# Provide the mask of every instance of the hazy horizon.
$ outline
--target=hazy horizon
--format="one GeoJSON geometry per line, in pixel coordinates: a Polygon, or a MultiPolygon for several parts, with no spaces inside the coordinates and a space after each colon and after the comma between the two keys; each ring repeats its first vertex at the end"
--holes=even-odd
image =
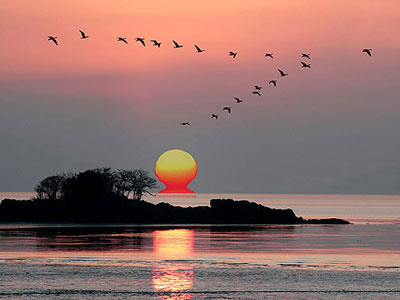
{"type": "Polygon", "coordinates": [[[277,1],[204,1],[200,3],[177,0],[168,3],[158,0],[136,3],[122,0],[93,2],[43,0],[33,3],[17,0],[2,6],[0,13],[4,47],[0,48],[0,129],[1,145],[0,191],[30,191],[44,177],[58,173],[101,167],[146,169],[154,176],[154,167],[159,155],[170,149],[182,149],[192,154],[198,165],[198,175],[189,187],[199,193],[378,194],[400,194],[400,167],[398,129],[400,125],[399,59],[400,41],[398,36],[400,5],[397,1],[277,1]],[[300,69],[302,52],[311,54],[311,69],[300,69]],[[262,97],[251,95],[255,84],[263,86],[262,97]],[[47,41],[48,35],[58,36],[59,47],[47,41]],[[155,38],[163,43],[159,49],[151,46],[149,40],[155,38]],[[180,49],[172,49],[173,38],[185,46],[180,49]],[[360,52],[364,48],[373,48],[372,58],[360,52]],[[117,36],[127,37],[129,45],[116,42],[117,36]],[[290,75],[280,79],[277,68],[285,70],[290,75]],[[221,108],[228,105],[233,107],[229,117],[221,108]],[[146,47],[135,41],[135,37],[145,37],[146,47]],[[272,79],[279,79],[276,89],[267,83],[272,79]],[[194,43],[207,51],[195,54],[194,43]],[[228,56],[228,51],[238,51],[238,57],[234,59],[228,56]],[[80,39],[79,28],[90,37],[85,40],[80,39]],[[241,97],[245,102],[236,105],[232,97],[241,97]],[[210,119],[211,112],[221,114],[218,120],[210,119]],[[178,126],[183,121],[191,121],[191,127],[178,126]],[[270,59],[263,55],[271,51],[276,58],[270,59]]]}

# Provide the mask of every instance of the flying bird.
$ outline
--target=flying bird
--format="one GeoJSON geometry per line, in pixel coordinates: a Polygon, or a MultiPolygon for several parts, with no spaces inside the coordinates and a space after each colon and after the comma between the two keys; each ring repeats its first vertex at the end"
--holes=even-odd
{"type": "Polygon", "coordinates": [[[259,96],[261,96],[260,92],[258,91],[254,91],[251,93],[259,96]]]}
{"type": "Polygon", "coordinates": [[[240,99],[241,98],[235,97],[234,100],[236,100],[236,103],[240,103],[244,101],[240,99]]]}
{"type": "Polygon", "coordinates": [[[149,41],[153,43],[153,46],[155,46],[159,48],[160,48],[161,44],[161,42],[159,42],[156,40],[151,40],[149,41]]]}
{"type": "Polygon", "coordinates": [[[308,64],[304,62],[301,62],[302,66],[300,67],[305,68],[311,68],[311,64],[308,64]]]}
{"type": "Polygon", "coordinates": [[[81,30],[78,31],[81,33],[81,39],[86,39],[90,36],[88,36],[81,30]]]}
{"type": "Polygon", "coordinates": [[[231,107],[225,107],[222,109],[228,111],[229,115],[231,112],[231,107]]]}
{"type": "Polygon", "coordinates": [[[266,57],[274,58],[272,53],[266,53],[265,56],[266,57]]]}
{"type": "Polygon", "coordinates": [[[58,43],[56,39],[57,39],[57,37],[49,36],[48,37],[48,41],[51,41],[55,43],[55,45],[59,46],[58,45],[58,43]]]}
{"type": "Polygon", "coordinates": [[[233,56],[231,57],[236,58],[237,54],[238,53],[234,52],[230,51],[229,54],[229,56],[233,56]]]}
{"type": "Polygon", "coordinates": [[[174,48],[179,48],[183,47],[183,45],[179,45],[175,40],[173,40],[174,48]]]}
{"type": "Polygon", "coordinates": [[[284,77],[288,75],[288,74],[283,71],[279,69],[278,70],[279,74],[280,72],[281,77],[284,77]]]}
{"type": "Polygon", "coordinates": [[[263,88],[262,87],[255,85],[254,88],[255,90],[259,91],[263,88]]]}
{"type": "Polygon", "coordinates": [[[277,84],[277,80],[271,80],[270,79],[269,84],[273,84],[275,88],[277,84]]]}
{"type": "Polygon", "coordinates": [[[127,44],[128,44],[128,42],[126,38],[118,37],[117,41],[121,41],[127,44]]]}
{"type": "Polygon", "coordinates": [[[372,49],[371,49],[365,48],[367,49],[363,49],[362,52],[367,54],[367,55],[371,57],[373,55],[371,53],[372,49]]]}
{"type": "Polygon", "coordinates": [[[183,122],[181,123],[180,124],[180,125],[184,126],[188,126],[192,125],[188,122],[183,122]]]}
{"type": "Polygon", "coordinates": [[[304,58],[311,59],[310,54],[302,53],[302,56],[300,57],[304,58]]]}
{"type": "Polygon", "coordinates": [[[139,42],[145,47],[145,43],[144,38],[135,38],[135,40],[139,42]]]}
{"type": "Polygon", "coordinates": [[[197,53],[200,53],[205,51],[206,50],[202,49],[196,45],[193,46],[196,48],[197,53]]]}
{"type": "Polygon", "coordinates": [[[216,114],[211,114],[211,118],[219,119],[218,118],[218,116],[220,115],[216,114]]]}

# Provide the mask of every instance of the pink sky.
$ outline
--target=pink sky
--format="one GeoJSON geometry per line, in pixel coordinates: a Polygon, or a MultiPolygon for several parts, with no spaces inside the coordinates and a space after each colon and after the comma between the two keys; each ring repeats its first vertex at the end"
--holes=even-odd
{"type": "MultiPolygon", "coordinates": [[[[79,94],[93,96],[106,94],[132,102],[151,101],[158,105],[161,98],[170,95],[168,103],[181,102],[180,98],[195,98],[206,89],[208,94],[220,97],[232,97],[238,94],[246,95],[255,83],[264,84],[270,79],[277,78],[277,67],[282,68],[291,74],[284,83],[286,91],[290,92],[311,81],[321,89],[344,84],[352,77],[356,87],[367,84],[357,75],[362,74],[369,80],[378,80],[384,68],[398,63],[397,53],[400,48],[400,39],[396,38],[400,22],[399,18],[400,6],[397,1],[349,1],[201,1],[63,1],[41,1],[29,2],[16,0],[3,7],[0,14],[3,45],[0,50],[0,81],[58,81],[45,87],[48,93],[79,94]],[[299,55],[302,51],[312,53],[314,70],[300,78],[299,55]],[[154,38],[164,42],[160,50],[150,46],[144,48],[134,41],[134,37],[145,37],[147,41],[154,38]],[[374,48],[374,65],[360,51],[365,47],[374,48]],[[61,46],[56,47],[47,41],[47,35],[57,36],[61,46]],[[238,59],[233,60],[226,55],[229,50],[239,51],[238,59]],[[182,49],[172,49],[172,38],[185,45],[182,49]],[[82,29],[91,37],[87,40],[80,40],[78,29],[82,29]],[[128,37],[129,45],[115,42],[117,36],[128,37]],[[207,50],[201,54],[196,54],[193,47],[195,43],[207,50]],[[263,57],[266,51],[274,52],[276,58],[272,61],[263,57]]],[[[39,94],[44,89],[43,85],[35,84],[39,94]]],[[[27,84],[28,92],[36,92],[27,84]]],[[[215,103],[211,96],[210,102],[215,103]]]]}
{"type": "MultiPolygon", "coordinates": [[[[212,136],[223,141],[228,135],[240,143],[242,137],[255,148],[246,150],[263,159],[260,143],[281,138],[273,129],[291,130],[322,123],[333,128],[360,121],[366,124],[397,117],[400,106],[398,87],[400,83],[399,68],[400,39],[398,33],[400,26],[400,2],[395,0],[338,0],[280,0],[160,1],[104,1],[44,0],[34,1],[14,0],[2,5],[0,12],[0,27],[2,31],[2,46],[0,50],[0,95],[10,103],[10,111],[2,110],[11,120],[25,119],[28,125],[15,134],[16,125],[10,121],[2,125],[5,131],[24,141],[38,139],[33,124],[41,118],[34,113],[60,114],[60,120],[74,116],[90,127],[92,120],[98,120],[124,136],[124,140],[137,140],[135,129],[145,136],[149,132],[158,138],[165,138],[169,145],[154,146],[154,153],[161,153],[171,147],[186,143],[190,149],[195,142],[212,136]],[[134,40],[135,36],[158,40],[163,43],[160,49],[148,45],[144,47],[134,40]],[[300,69],[301,52],[312,53],[311,70],[300,69]],[[263,86],[262,97],[252,96],[251,92],[255,84],[263,86]],[[217,124],[210,122],[210,113],[219,113],[221,117],[217,124]],[[222,106],[233,106],[232,116],[223,115],[222,106]],[[58,48],[46,39],[48,35],[58,36],[58,48]],[[189,121],[194,125],[190,129],[177,126],[181,121],[189,121]],[[373,48],[373,58],[361,53],[362,48],[373,48]],[[180,49],[172,49],[172,38],[185,46],[180,49]],[[79,28],[83,30],[91,37],[86,40],[80,40],[79,28]],[[233,96],[242,98],[246,101],[240,105],[233,104],[233,96]],[[285,78],[279,79],[278,67],[290,74],[285,78]],[[267,84],[270,79],[278,79],[278,87],[274,88],[267,84]],[[194,43],[207,50],[200,54],[195,53],[194,43]],[[128,45],[116,41],[117,36],[127,37],[128,45]],[[231,50],[240,53],[234,60],[226,54],[231,50]],[[274,60],[263,57],[267,51],[275,54],[274,60]],[[12,109],[16,104],[21,105],[21,112],[12,109]],[[271,138],[262,137],[269,130],[271,138]]],[[[39,140],[46,137],[59,139],[41,129],[39,140]]],[[[359,132],[351,128],[339,128],[337,132],[359,132]]],[[[103,154],[121,155],[105,149],[103,154]]],[[[378,130],[376,139],[384,137],[378,130]]],[[[78,140],[88,138],[82,134],[78,140]]],[[[381,128],[391,127],[385,123],[381,128]]],[[[197,148],[199,158],[202,151],[197,148]]]]}

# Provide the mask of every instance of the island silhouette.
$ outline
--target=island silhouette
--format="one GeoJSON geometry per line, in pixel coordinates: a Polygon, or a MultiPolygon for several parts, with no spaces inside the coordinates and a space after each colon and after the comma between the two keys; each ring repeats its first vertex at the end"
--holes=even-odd
{"type": "Polygon", "coordinates": [[[76,174],[70,173],[52,176],[43,179],[35,188],[37,195],[34,199],[26,200],[4,199],[0,204],[0,222],[6,222],[87,223],[116,223],[139,224],[293,224],[350,224],[344,220],[335,218],[323,219],[304,219],[295,215],[292,209],[273,209],[247,200],[219,199],[210,199],[210,206],[186,207],[174,206],[165,202],[156,204],[142,200],[142,196],[157,187],[157,181],[149,176],[145,170],[119,170],[115,171],[109,168],[103,168],[84,171],[76,174]]]}

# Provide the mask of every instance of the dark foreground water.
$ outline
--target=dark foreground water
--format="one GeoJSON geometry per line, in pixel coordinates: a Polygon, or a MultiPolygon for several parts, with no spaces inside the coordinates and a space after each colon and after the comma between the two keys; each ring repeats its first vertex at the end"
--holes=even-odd
{"type": "MultiPolygon", "coordinates": [[[[400,220],[396,198],[383,199],[380,206],[366,197],[364,211],[356,208],[362,206],[362,198],[351,203],[341,200],[348,205],[342,208],[334,200],[340,195],[311,210],[314,216],[338,216],[327,213],[329,207],[348,216],[355,224],[349,225],[202,226],[176,226],[70,225],[6,224],[0,225],[0,298],[13,300],[28,299],[172,299],[178,300],[189,299],[400,299],[400,220]]],[[[286,201],[297,203],[299,209],[305,211],[321,199],[308,200],[296,201],[285,196],[286,201]]],[[[190,198],[190,202],[202,199],[190,198]]],[[[183,198],[173,201],[188,201],[183,198]]]]}
{"type": "Polygon", "coordinates": [[[9,299],[213,299],[400,299],[400,224],[386,224],[254,226],[237,227],[231,226],[176,226],[172,227],[155,226],[70,226],[0,225],[0,298],[9,299]]]}

